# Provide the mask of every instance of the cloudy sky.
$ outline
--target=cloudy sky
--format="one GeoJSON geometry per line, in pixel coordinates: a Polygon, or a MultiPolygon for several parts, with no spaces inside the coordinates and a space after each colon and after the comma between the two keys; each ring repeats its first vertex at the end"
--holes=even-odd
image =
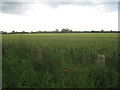
{"type": "Polygon", "coordinates": [[[75,31],[80,31],[102,30],[100,29],[109,30],[118,30],[118,1],[120,0],[65,0],[40,0],[26,0],[26,3],[25,0],[3,0],[1,1],[0,2],[0,31],[5,31],[9,32],[13,30],[18,31],[40,31],[38,30],[45,31],[55,31],[53,30],[57,29],[61,30],[63,28],[69,28],[75,31]]]}

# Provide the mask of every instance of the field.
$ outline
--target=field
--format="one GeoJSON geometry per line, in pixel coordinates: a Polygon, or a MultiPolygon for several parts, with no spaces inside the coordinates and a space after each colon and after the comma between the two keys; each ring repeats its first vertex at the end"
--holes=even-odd
{"type": "Polygon", "coordinates": [[[2,72],[3,80],[3,88],[109,88],[113,88],[118,87],[118,33],[63,33],[54,34],[48,33],[50,34],[6,34],[2,36],[2,52],[3,56],[2,57],[3,61],[2,59],[3,68],[2,66],[3,74],[2,72]]]}

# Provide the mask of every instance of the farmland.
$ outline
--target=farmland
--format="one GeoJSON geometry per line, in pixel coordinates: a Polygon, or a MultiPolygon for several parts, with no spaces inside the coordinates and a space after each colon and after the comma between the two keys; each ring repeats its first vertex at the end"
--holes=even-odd
{"type": "Polygon", "coordinates": [[[59,34],[51,33],[47,34],[6,34],[2,36],[2,67],[3,88],[111,88],[118,87],[118,33],[61,33],[59,34]],[[99,59],[100,56],[101,60],[105,60],[105,66],[104,64],[96,63],[99,59]]]}

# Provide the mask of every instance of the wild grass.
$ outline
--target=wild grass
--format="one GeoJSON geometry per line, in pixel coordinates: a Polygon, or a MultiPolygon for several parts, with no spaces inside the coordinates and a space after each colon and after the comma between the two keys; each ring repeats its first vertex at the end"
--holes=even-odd
{"type": "Polygon", "coordinates": [[[2,36],[3,40],[2,46],[3,60],[3,68],[3,88],[113,88],[118,87],[118,34],[116,33],[81,33],[77,34],[71,33],[67,34],[15,34],[10,34],[4,35],[2,36]]]}

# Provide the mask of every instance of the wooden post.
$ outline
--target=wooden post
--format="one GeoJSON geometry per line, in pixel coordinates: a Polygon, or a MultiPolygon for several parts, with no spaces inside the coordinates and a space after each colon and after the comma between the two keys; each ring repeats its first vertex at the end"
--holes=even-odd
{"type": "Polygon", "coordinates": [[[42,68],[44,64],[43,57],[43,53],[42,48],[39,48],[38,51],[38,58],[41,65],[42,68]]]}
{"type": "Polygon", "coordinates": [[[102,54],[98,54],[97,59],[97,60],[96,64],[100,66],[105,66],[105,62],[106,56],[102,54]]]}

